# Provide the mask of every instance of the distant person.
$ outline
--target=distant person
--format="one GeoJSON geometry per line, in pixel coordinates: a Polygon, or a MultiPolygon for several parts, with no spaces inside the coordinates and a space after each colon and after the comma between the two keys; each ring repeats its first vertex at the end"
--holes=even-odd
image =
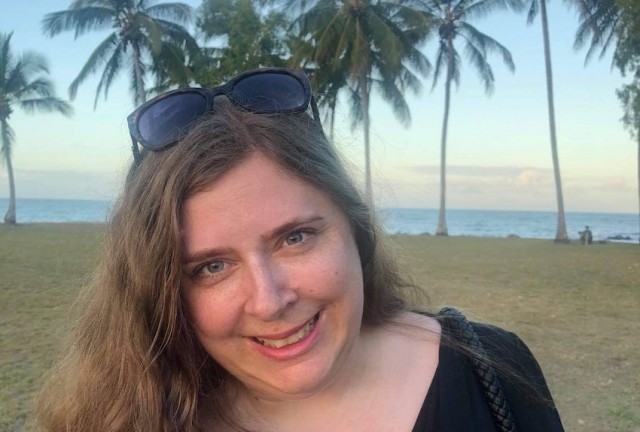
{"type": "Polygon", "coordinates": [[[323,132],[308,78],[300,71],[274,68],[249,71],[214,89],[180,89],[155,98],[138,108],[128,119],[135,157],[107,230],[106,248],[99,268],[85,296],[85,308],[68,349],[41,394],[37,420],[43,431],[157,432],[252,431],[356,432],[491,431],[551,432],[564,430],[542,373],[531,352],[516,335],[493,326],[468,322],[452,308],[433,314],[407,304],[405,291],[413,287],[398,271],[373,214],[346,171],[342,160],[323,132]]]}
{"type": "Polygon", "coordinates": [[[588,225],[586,225],[584,231],[579,231],[580,238],[580,242],[585,245],[589,245],[592,244],[593,238],[592,232],[591,231],[588,225]]]}

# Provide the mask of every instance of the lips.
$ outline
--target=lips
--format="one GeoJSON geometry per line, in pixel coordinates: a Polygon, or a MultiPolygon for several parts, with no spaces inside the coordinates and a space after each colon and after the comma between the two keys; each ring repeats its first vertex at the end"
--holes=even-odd
{"type": "Polygon", "coordinates": [[[279,337],[252,337],[251,339],[255,342],[261,345],[269,348],[278,349],[294,344],[308,336],[313,330],[319,318],[319,312],[299,328],[294,330],[288,334],[276,335],[279,337]]]}

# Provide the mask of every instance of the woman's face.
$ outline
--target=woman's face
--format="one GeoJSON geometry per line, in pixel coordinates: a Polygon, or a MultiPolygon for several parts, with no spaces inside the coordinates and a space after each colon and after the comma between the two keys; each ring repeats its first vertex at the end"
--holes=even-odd
{"type": "Polygon", "coordinates": [[[205,190],[193,195],[184,202],[182,221],[186,305],[197,337],[210,356],[255,394],[270,399],[283,399],[309,396],[324,388],[344,370],[355,342],[359,338],[363,303],[363,280],[358,251],[346,216],[323,191],[288,173],[258,151],[226,173],[205,190]]]}

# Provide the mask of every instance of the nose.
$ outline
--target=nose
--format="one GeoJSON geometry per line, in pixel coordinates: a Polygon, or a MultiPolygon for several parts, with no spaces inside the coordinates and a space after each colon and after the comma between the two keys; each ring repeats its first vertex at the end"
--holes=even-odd
{"type": "Polygon", "coordinates": [[[288,285],[288,278],[285,270],[280,266],[267,257],[261,257],[253,260],[247,265],[248,271],[248,276],[246,284],[247,299],[245,303],[245,313],[252,315],[264,321],[269,321],[278,319],[287,308],[298,299],[297,291],[288,285]]]}

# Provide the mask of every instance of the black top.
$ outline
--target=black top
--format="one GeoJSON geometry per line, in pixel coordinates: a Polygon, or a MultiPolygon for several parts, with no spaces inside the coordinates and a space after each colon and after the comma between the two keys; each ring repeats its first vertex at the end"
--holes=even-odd
{"type": "MultiPolygon", "coordinates": [[[[486,396],[470,362],[464,355],[441,342],[439,352],[439,363],[432,382],[412,432],[499,432],[493,421],[486,396]]],[[[539,365],[526,345],[514,334],[492,326],[473,323],[473,326],[490,358],[502,363],[525,380],[532,388],[530,389],[498,372],[506,398],[510,405],[514,417],[518,432],[560,432],[564,430],[539,365]]]]}

